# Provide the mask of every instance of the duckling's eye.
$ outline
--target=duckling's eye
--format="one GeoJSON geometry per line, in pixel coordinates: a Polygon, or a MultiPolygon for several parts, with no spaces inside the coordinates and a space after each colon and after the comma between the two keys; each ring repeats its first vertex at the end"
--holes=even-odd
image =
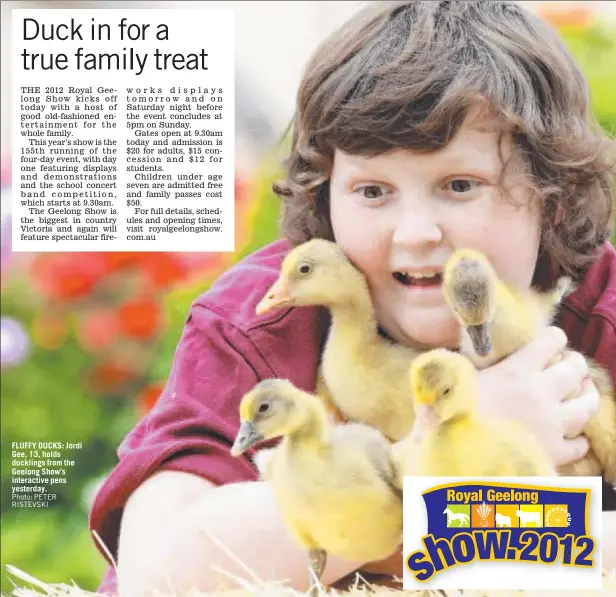
{"type": "Polygon", "coordinates": [[[269,411],[270,404],[268,402],[264,402],[260,404],[258,411],[259,414],[263,414],[269,411]]]}
{"type": "Polygon", "coordinates": [[[450,394],[451,390],[451,388],[449,387],[445,387],[447,388],[444,388],[442,393],[444,397],[445,396],[448,396],[450,394]]]}
{"type": "Polygon", "coordinates": [[[299,266],[299,270],[300,274],[305,275],[309,274],[310,273],[312,268],[311,268],[310,264],[306,263],[304,263],[299,266]]]}

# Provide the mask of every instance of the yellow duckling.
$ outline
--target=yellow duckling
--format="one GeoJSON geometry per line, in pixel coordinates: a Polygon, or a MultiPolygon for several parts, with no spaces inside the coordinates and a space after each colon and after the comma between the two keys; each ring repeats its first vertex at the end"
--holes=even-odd
{"type": "Polygon", "coordinates": [[[376,428],[392,441],[399,440],[410,431],[414,418],[412,402],[408,380],[408,369],[410,362],[420,352],[392,342],[379,334],[367,283],[362,273],[355,268],[338,245],[329,241],[314,239],[293,249],[283,262],[279,278],[266,294],[257,307],[257,313],[263,313],[273,308],[292,305],[297,306],[323,305],[331,311],[332,321],[319,372],[321,383],[317,390],[318,395],[326,397],[346,419],[364,423],[376,428]]]}
{"type": "Polygon", "coordinates": [[[443,274],[443,292],[445,298],[462,327],[461,348],[480,370],[496,363],[530,341],[537,333],[540,328],[550,324],[561,300],[573,288],[569,277],[560,278],[553,290],[543,293],[533,289],[522,292],[501,281],[484,255],[477,251],[469,249],[463,249],[455,252],[446,263],[443,274]]]}
{"type": "MultiPolygon", "coordinates": [[[[560,278],[553,290],[543,293],[533,289],[521,291],[501,281],[484,255],[474,250],[466,249],[455,252],[446,264],[443,277],[443,289],[445,297],[462,327],[460,350],[469,357],[480,370],[499,361],[533,339],[542,326],[550,324],[563,297],[572,290],[572,281],[566,277],[560,278]]],[[[616,485],[616,404],[614,400],[614,388],[606,371],[591,359],[587,359],[589,368],[589,374],[600,394],[600,409],[584,430],[592,448],[585,458],[578,462],[559,468],[560,474],[588,476],[603,474],[609,482],[616,485]]]]}
{"type": "Polygon", "coordinates": [[[269,452],[261,472],[264,479],[271,483],[283,517],[292,535],[309,554],[310,581],[317,580],[314,591],[320,586],[320,579],[329,553],[356,562],[380,560],[392,554],[402,540],[402,511],[401,488],[396,485],[396,472],[391,459],[390,445],[380,432],[363,424],[329,425],[324,404],[319,398],[297,388],[287,380],[263,380],[243,397],[240,406],[241,425],[231,451],[232,455],[239,455],[260,441],[282,436],[282,441],[269,452]]]}
{"type": "Polygon", "coordinates": [[[430,410],[435,424],[427,429],[414,451],[407,438],[394,446],[395,461],[401,475],[432,476],[554,476],[554,470],[547,455],[534,435],[524,426],[516,421],[481,417],[477,411],[477,390],[476,370],[471,361],[463,355],[444,349],[436,349],[425,353],[414,360],[410,368],[410,376],[417,412],[422,408],[430,410]]]}

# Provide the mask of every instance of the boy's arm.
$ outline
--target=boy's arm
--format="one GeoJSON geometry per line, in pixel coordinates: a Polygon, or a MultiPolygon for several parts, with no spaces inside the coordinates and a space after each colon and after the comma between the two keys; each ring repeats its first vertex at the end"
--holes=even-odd
{"type": "MultiPolygon", "coordinates": [[[[297,590],[304,591],[308,588],[308,562],[306,553],[288,533],[281,518],[269,486],[262,482],[244,482],[217,487],[199,476],[175,471],[161,471],[145,481],[128,500],[121,524],[118,555],[118,592],[121,597],[143,597],[157,591],[168,594],[186,594],[190,588],[205,592],[219,590],[223,584],[237,589],[235,578],[258,584],[256,576],[269,582],[284,581],[297,590]],[[227,548],[220,547],[215,538],[227,548]],[[229,574],[218,572],[217,568],[229,574]]],[[[329,555],[322,581],[329,584],[349,574],[360,566],[329,555]]]]}

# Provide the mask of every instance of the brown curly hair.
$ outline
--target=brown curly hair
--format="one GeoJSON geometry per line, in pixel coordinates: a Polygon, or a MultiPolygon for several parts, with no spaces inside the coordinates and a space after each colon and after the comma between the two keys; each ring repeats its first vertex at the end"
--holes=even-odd
{"type": "Polygon", "coordinates": [[[591,117],[587,82],[557,34],[544,21],[511,2],[492,0],[464,1],[412,1],[377,2],[360,11],[322,43],[308,64],[298,91],[290,154],[285,164],[285,179],[274,184],[273,190],[283,201],[281,233],[295,245],[315,237],[334,239],[329,216],[329,181],[335,148],[351,154],[376,155],[397,148],[428,152],[440,149],[453,138],[471,107],[483,101],[513,141],[516,156],[523,158],[532,190],[542,201],[542,253],[563,271],[578,279],[595,257],[595,252],[610,236],[612,221],[614,160],[613,143],[591,117]]]}

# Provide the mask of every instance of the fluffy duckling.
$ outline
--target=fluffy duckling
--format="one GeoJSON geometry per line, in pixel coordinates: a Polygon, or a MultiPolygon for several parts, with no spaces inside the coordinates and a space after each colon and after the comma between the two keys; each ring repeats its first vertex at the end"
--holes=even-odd
{"type": "Polygon", "coordinates": [[[324,392],[345,419],[367,424],[378,429],[390,440],[395,441],[405,436],[411,429],[414,417],[407,372],[411,361],[419,352],[392,342],[379,334],[367,283],[362,273],[351,263],[338,245],[327,240],[313,239],[293,249],[283,261],[279,278],[266,294],[257,307],[257,313],[263,313],[277,307],[321,305],[330,309],[332,322],[322,359],[319,374],[322,378],[324,392]]]}
{"type": "Polygon", "coordinates": [[[407,438],[394,446],[394,456],[400,475],[440,476],[549,476],[555,473],[547,455],[533,434],[516,421],[485,418],[477,413],[477,389],[476,370],[472,362],[464,355],[444,349],[436,349],[425,353],[414,360],[410,368],[411,386],[417,409],[429,409],[435,422],[425,433],[414,451],[407,438]]]}
{"type": "Polygon", "coordinates": [[[232,455],[238,455],[259,442],[279,436],[283,441],[270,451],[262,475],[270,483],[284,519],[292,535],[309,554],[310,581],[317,580],[312,592],[319,588],[321,576],[329,553],[354,561],[374,561],[390,556],[402,540],[402,510],[401,489],[396,483],[396,472],[391,459],[390,445],[381,433],[370,427],[356,423],[334,426],[328,423],[326,408],[319,398],[301,390],[286,380],[266,380],[258,383],[240,402],[240,428],[231,451],[232,455]]]}
{"type": "Polygon", "coordinates": [[[446,263],[443,274],[443,293],[446,300],[462,327],[460,348],[481,370],[498,362],[531,340],[542,326],[550,325],[560,301],[572,288],[571,278],[561,277],[553,290],[543,293],[533,289],[522,292],[501,281],[485,256],[480,252],[469,249],[463,249],[455,252],[446,263]]]}
{"type": "MultiPolygon", "coordinates": [[[[533,339],[541,327],[550,324],[563,297],[573,289],[572,281],[567,277],[560,278],[553,290],[546,292],[540,292],[534,289],[520,291],[501,281],[485,256],[477,251],[465,249],[455,252],[446,264],[443,279],[443,289],[445,297],[462,326],[461,350],[481,369],[496,363],[533,339]]],[[[614,400],[614,388],[606,371],[592,359],[588,359],[589,375],[599,390],[600,406],[598,413],[589,423],[585,431],[591,445],[591,450],[582,461],[559,468],[559,473],[566,475],[603,475],[611,484],[616,484],[616,404],[614,400]]]]}

